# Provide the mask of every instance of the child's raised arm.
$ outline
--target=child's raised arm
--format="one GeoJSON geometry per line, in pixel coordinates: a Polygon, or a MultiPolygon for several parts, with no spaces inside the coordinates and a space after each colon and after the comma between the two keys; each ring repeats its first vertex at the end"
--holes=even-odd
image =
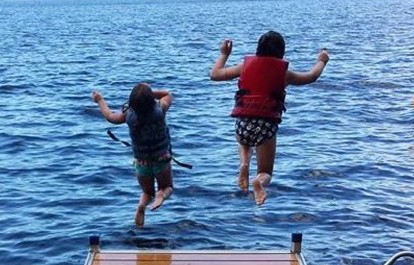
{"type": "Polygon", "coordinates": [[[91,95],[93,101],[98,104],[98,105],[103,116],[110,122],[114,124],[120,124],[125,122],[125,114],[122,112],[113,112],[108,106],[102,95],[97,91],[93,91],[91,95]]]}
{"type": "Polygon", "coordinates": [[[317,57],[317,60],[312,69],[307,72],[297,72],[288,70],[286,74],[286,85],[303,85],[315,82],[320,76],[322,73],[326,65],[329,60],[329,55],[328,50],[324,49],[319,52],[319,53],[317,57]]]}
{"type": "Polygon", "coordinates": [[[169,109],[172,103],[172,94],[167,90],[153,90],[153,93],[155,98],[160,100],[162,106],[165,112],[169,109]]]}
{"type": "Polygon", "coordinates": [[[224,40],[221,45],[220,49],[220,53],[221,53],[218,59],[217,59],[210,72],[210,79],[214,81],[222,81],[234,79],[240,75],[242,64],[241,64],[234,66],[229,67],[225,67],[225,65],[232,51],[232,41],[230,40],[224,40]]]}

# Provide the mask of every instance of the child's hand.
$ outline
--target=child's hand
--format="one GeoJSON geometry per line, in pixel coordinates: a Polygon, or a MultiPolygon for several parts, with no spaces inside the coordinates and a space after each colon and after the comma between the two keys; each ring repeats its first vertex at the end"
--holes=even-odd
{"type": "Polygon", "coordinates": [[[321,61],[325,63],[326,65],[329,60],[329,53],[327,49],[325,48],[323,48],[319,53],[317,59],[319,61],[321,61]]]}
{"type": "Polygon", "coordinates": [[[91,95],[92,99],[95,103],[97,103],[104,98],[102,96],[98,91],[93,91],[91,95]]]}
{"type": "Polygon", "coordinates": [[[221,45],[220,50],[221,54],[224,55],[229,56],[231,54],[232,50],[232,41],[230,40],[224,40],[221,45]]]}

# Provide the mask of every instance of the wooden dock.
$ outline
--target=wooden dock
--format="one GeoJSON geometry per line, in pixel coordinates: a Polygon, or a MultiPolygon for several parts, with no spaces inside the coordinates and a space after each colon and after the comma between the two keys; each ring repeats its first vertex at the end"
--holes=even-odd
{"type": "Polygon", "coordinates": [[[307,265],[301,253],[301,246],[302,234],[292,234],[292,246],[291,250],[284,251],[258,250],[197,250],[193,251],[181,250],[123,250],[101,250],[99,246],[99,237],[90,237],[90,247],[88,256],[84,265],[307,265]]]}

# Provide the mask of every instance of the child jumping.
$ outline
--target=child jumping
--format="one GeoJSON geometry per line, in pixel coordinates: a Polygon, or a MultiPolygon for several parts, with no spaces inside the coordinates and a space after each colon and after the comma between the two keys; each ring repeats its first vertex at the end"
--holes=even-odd
{"type": "Polygon", "coordinates": [[[150,210],[155,210],[161,206],[165,200],[169,198],[173,191],[173,183],[171,163],[172,155],[170,152],[170,138],[166,121],[166,114],[172,103],[172,97],[171,93],[165,90],[153,91],[148,83],[138,83],[132,90],[130,94],[127,108],[117,112],[112,111],[108,106],[102,95],[97,91],[92,91],[92,98],[99,106],[101,113],[110,123],[117,124],[127,123],[132,143],[135,171],[142,193],[137,208],[135,216],[135,222],[138,227],[142,228],[144,224],[145,211],[148,204],[153,200],[150,210]],[[157,183],[157,191],[155,191],[155,180],[157,183]]]}
{"type": "Polygon", "coordinates": [[[223,40],[220,49],[221,54],[214,64],[210,73],[211,81],[224,81],[238,78],[238,90],[235,97],[235,105],[231,114],[236,120],[235,127],[236,139],[239,145],[240,163],[238,185],[244,191],[248,191],[249,183],[249,170],[252,148],[256,148],[257,168],[257,174],[252,183],[256,204],[260,205],[264,203],[267,196],[266,189],[272,179],[276,149],[276,137],[278,126],[282,120],[282,114],[285,110],[285,90],[288,85],[305,85],[316,81],[322,73],[329,59],[329,53],[324,49],[319,53],[315,65],[307,72],[296,72],[288,69],[288,62],[283,59],[285,52],[285,41],[278,32],[270,31],[261,36],[258,42],[255,56],[246,56],[242,62],[234,66],[226,67],[225,65],[232,51],[232,40],[223,40]]]}

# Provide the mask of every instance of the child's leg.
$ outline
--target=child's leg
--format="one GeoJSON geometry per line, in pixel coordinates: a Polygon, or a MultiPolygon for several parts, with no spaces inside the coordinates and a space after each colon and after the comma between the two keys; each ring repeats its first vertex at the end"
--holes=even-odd
{"type": "Polygon", "coordinates": [[[173,186],[172,171],[171,162],[169,162],[161,172],[161,173],[156,176],[156,178],[158,185],[158,191],[156,192],[154,201],[152,205],[151,206],[151,210],[154,210],[158,208],[162,205],[164,201],[170,197],[173,191],[173,186]]]}
{"type": "Polygon", "coordinates": [[[144,224],[145,215],[145,211],[146,207],[150,202],[155,193],[154,184],[154,179],[153,177],[145,176],[138,176],[138,181],[140,185],[143,192],[141,195],[140,200],[138,204],[135,216],[135,222],[138,227],[142,228],[144,224]]]}
{"type": "Polygon", "coordinates": [[[146,207],[149,203],[152,197],[149,195],[145,193],[142,193],[139,204],[138,204],[135,216],[135,222],[137,226],[137,227],[142,228],[144,224],[145,217],[145,213],[146,207]]]}
{"type": "Polygon", "coordinates": [[[274,164],[275,155],[276,149],[276,137],[274,137],[266,141],[261,145],[257,146],[256,150],[257,162],[257,172],[258,172],[257,176],[253,182],[253,187],[255,196],[256,204],[259,205],[263,204],[265,202],[267,195],[265,190],[271,181],[274,164]]]}
{"type": "Polygon", "coordinates": [[[173,188],[172,187],[168,187],[166,188],[165,188],[156,192],[156,195],[153,203],[151,206],[151,210],[155,210],[159,208],[163,203],[166,200],[170,197],[173,192],[173,188]]]}
{"type": "Polygon", "coordinates": [[[249,167],[250,163],[251,155],[252,152],[250,147],[246,145],[239,144],[239,150],[240,162],[239,173],[238,184],[241,190],[246,191],[248,191],[249,183],[249,167]]]}
{"type": "Polygon", "coordinates": [[[257,205],[262,205],[265,201],[267,197],[266,188],[270,182],[271,178],[270,174],[264,173],[259,173],[252,183],[255,199],[257,205]]]}

